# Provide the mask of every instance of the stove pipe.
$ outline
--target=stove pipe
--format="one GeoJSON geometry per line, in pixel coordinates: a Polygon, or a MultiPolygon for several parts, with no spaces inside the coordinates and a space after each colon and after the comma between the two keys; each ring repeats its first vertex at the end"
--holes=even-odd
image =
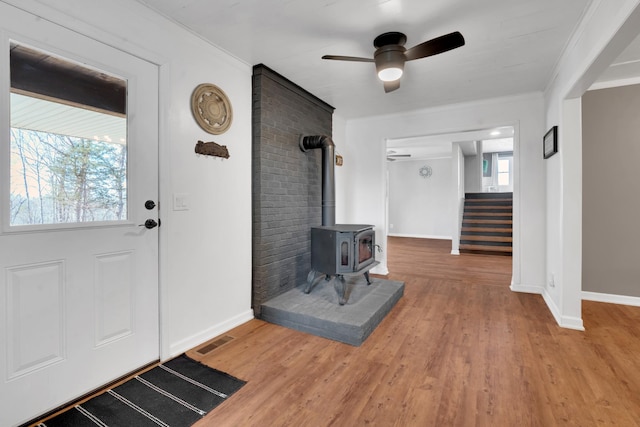
{"type": "Polygon", "coordinates": [[[322,226],[331,226],[335,225],[335,179],[334,174],[335,164],[334,155],[335,146],[331,138],[325,135],[317,135],[313,136],[301,136],[299,143],[300,149],[304,152],[311,149],[322,148],[322,226]]]}

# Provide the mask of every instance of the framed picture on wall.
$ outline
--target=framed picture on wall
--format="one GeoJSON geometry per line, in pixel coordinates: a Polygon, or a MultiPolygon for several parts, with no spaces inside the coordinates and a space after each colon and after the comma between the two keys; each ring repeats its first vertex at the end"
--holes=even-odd
{"type": "Polygon", "coordinates": [[[543,139],[543,153],[544,159],[547,159],[559,151],[558,150],[557,133],[558,127],[554,125],[545,135],[543,139]]]}
{"type": "Polygon", "coordinates": [[[493,153],[483,153],[482,174],[483,177],[491,177],[493,172],[493,153]]]}

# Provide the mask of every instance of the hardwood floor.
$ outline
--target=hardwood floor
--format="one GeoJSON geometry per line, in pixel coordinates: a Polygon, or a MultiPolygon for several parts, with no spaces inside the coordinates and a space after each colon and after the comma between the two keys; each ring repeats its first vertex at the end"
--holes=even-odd
{"type": "Polygon", "coordinates": [[[459,256],[449,256],[450,242],[418,239],[389,238],[389,279],[405,281],[405,295],[362,346],[354,347],[256,320],[251,321],[225,334],[235,338],[202,357],[194,348],[188,355],[249,382],[241,390],[199,422],[198,426],[550,426],[640,425],[640,308],[589,302],[582,304],[586,333],[557,327],[541,296],[510,292],[511,257],[466,254],[459,256]]]}

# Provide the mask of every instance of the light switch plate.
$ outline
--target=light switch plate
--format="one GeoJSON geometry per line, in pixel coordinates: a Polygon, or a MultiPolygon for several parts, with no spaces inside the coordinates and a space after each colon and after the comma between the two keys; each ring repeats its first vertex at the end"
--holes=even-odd
{"type": "Polygon", "coordinates": [[[174,193],[173,198],[173,211],[189,210],[189,194],[187,193],[174,193]]]}

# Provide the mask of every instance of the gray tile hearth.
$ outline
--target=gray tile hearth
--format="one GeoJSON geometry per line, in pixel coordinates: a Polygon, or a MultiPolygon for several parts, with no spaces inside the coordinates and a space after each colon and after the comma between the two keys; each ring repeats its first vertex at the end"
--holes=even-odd
{"type": "Polygon", "coordinates": [[[304,285],[296,287],[262,304],[261,311],[263,320],[304,332],[356,346],[361,345],[402,297],[405,283],[372,277],[372,285],[367,285],[363,275],[357,276],[345,276],[347,287],[347,301],[345,305],[339,305],[337,295],[334,289],[334,279],[329,282],[323,279],[317,282],[309,294],[304,293],[304,285]]]}

